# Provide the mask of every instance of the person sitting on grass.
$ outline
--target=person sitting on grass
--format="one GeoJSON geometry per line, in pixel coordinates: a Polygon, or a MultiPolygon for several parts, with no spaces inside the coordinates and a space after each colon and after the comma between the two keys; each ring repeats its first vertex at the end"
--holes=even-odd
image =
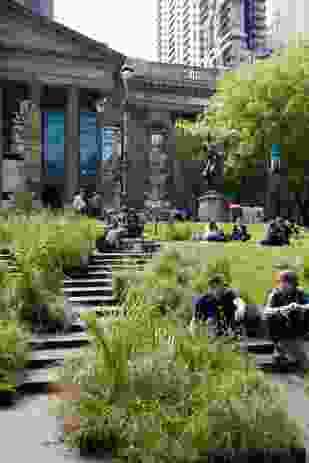
{"type": "Polygon", "coordinates": [[[238,241],[241,240],[241,230],[239,226],[235,223],[233,226],[232,232],[230,236],[230,240],[234,241],[238,241]]]}
{"type": "Polygon", "coordinates": [[[251,234],[248,233],[247,226],[243,224],[240,225],[241,237],[241,241],[245,242],[246,241],[250,240],[251,238],[251,234]]]}
{"type": "Polygon", "coordinates": [[[237,324],[235,321],[235,315],[237,311],[245,311],[245,303],[240,297],[238,290],[226,287],[224,275],[216,274],[209,277],[208,282],[208,289],[207,293],[195,299],[193,303],[193,314],[190,326],[190,330],[192,334],[195,334],[199,325],[205,323],[207,326],[209,335],[222,335],[231,331],[235,332],[237,328],[237,324]]]}
{"type": "Polygon", "coordinates": [[[269,225],[267,230],[265,239],[259,242],[260,245],[267,246],[283,246],[288,244],[283,234],[282,229],[279,228],[277,223],[275,221],[271,221],[269,225]]]}
{"type": "Polygon", "coordinates": [[[291,355],[296,360],[297,364],[304,373],[309,369],[309,357],[308,353],[305,349],[305,342],[304,337],[309,331],[309,304],[305,295],[304,290],[298,287],[298,278],[296,272],[287,270],[279,273],[278,287],[272,290],[268,297],[263,316],[267,324],[270,338],[275,342],[275,348],[274,359],[278,361],[287,360],[291,355]]]}
{"type": "Polygon", "coordinates": [[[223,231],[224,230],[220,230],[217,225],[216,222],[212,221],[210,221],[209,226],[209,230],[206,234],[204,239],[208,241],[217,241],[219,242],[226,241],[226,238],[223,231]]]}

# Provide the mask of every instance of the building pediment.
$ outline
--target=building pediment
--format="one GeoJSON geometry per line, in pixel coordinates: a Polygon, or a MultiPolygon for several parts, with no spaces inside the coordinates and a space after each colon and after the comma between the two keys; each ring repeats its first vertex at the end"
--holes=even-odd
{"type": "Polygon", "coordinates": [[[121,54],[111,49],[106,45],[97,42],[47,18],[32,14],[29,10],[11,0],[0,0],[0,46],[7,48],[30,50],[37,52],[51,53],[54,55],[65,55],[73,57],[86,57],[89,61],[92,60],[109,63],[113,63],[118,69],[121,65],[125,58],[121,54]]]}

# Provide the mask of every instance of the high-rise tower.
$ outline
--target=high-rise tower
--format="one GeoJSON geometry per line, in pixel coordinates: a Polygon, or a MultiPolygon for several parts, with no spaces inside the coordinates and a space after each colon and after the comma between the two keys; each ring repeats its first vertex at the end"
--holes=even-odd
{"type": "Polygon", "coordinates": [[[48,17],[53,20],[54,14],[54,0],[14,0],[16,1],[22,5],[32,10],[34,12],[33,13],[48,17]]]}
{"type": "Polygon", "coordinates": [[[179,63],[193,66],[232,65],[237,65],[266,46],[267,29],[266,18],[266,0],[157,0],[158,40],[158,58],[160,62],[179,63]]]}

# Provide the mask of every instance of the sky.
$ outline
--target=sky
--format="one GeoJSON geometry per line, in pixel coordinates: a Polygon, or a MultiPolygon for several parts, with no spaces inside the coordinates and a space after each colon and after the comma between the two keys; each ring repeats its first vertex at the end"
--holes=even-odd
{"type": "Polygon", "coordinates": [[[83,34],[100,42],[106,43],[110,47],[130,57],[141,58],[156,61],[156,0],[54,0],[55,4],[55,20],[83,34]]]}

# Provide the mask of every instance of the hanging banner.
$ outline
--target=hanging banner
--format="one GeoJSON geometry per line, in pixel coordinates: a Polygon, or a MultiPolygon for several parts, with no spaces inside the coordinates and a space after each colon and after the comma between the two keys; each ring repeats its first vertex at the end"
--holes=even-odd
{"type": "Polygon", "coordinates": [[[121,136],[120,127],[105,127],[101,129],[100,145],[101,153],[101,161],[103,170],[106,171],[110,170],[112,167],[114,162],[121,157],[121,136]]]}
{"type": "Polygon", "coordinates": [[[43,144],[44,158],[47,170],[47,174],[51,176],[64,176],[64,153],[65,131],[64,127],[65,121],[65,117],[64,112],[51,111],[43,114],[43,144]]]}
{"type": "Polygon", "coordinates": [[[80,167],[82,176],[96,176],[97,172],[97,166],[99,159],[98,135],[97,126],[97,118],[96,113],[92,112],[81,112],[80,115],[80,167]]]}
{"type": "Polygon", "coordinates": [[[272,147],[271,153],[271,157],[273,161],[277,161],[280,160],[281,150],[281,148],[279,144],[273,144],[272,147]]]}
{"type": "Polygon", "coordinates": [[[40,163],[41,159],[41,114],[39,109],[34,105],[32,109],[31,120],[31,160],[37,163],[40,163]]]}

